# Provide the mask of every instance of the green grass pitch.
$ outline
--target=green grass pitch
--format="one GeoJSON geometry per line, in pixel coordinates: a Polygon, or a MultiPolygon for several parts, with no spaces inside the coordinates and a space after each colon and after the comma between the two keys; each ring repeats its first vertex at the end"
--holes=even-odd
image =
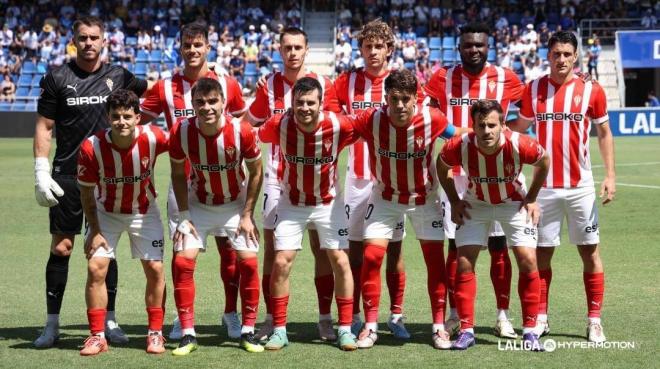
{"type": "MultiPolygon", "coordinates": [[[[407,343],[393,339],[382,322],[378,343],[373,349],[346,353],[317,339],[316,327],[317,313],[311,253],[306,245],[296,261],[292,275],[289,326],[291,345],[280,352],[250,354],[238,348],[238,343],[227,338],[224,327],[218,325],[224,301],[218,268],[218,253],[213,249],[200,256],[196,273],[197,293],[196,307],[200,349],[188,357],[176,358],[169,354],[177,342],[167,342],[168,352],[157,357],[145,354],[146,315],[143,296],[144,280],[138,261],[131,260],[125,235],[119,247],[120,284],[117,305],[118,320],[132,340],[126,347],[113,346],[108,353],[94,358],[81,358],[77,352],[87,334],[84,295],[86,264],[79,236],[70,265],[69,280],[61,317],[61,341],[54,349],[36,350],[31,346],[45,320],[44,272],[49,243],[47,210],[38,206],[34,200],[32,142],[28,139],[0,139],[0,348],[0,368],[76,368],[80,367],[145,368],[207,368],[267,368],[290,367],[316,368],[363,367],[560,367],[657,367],[660,294],[660,242],[658,221],[660,213],[660,140],[656,138],[616,138],[617,182],[641,187],[619,185],[615,202],[600,209],[602,252],[606,273],[606,291],[603,318],[606,335],[610,341],[634,342],[632,349],[558,349],[552,353],[538,354],[498,350],[498,340],[492,333],[495,316],[495,303],[488,272],[489,256],[483,252],[478,263],[477,346],[466,352],[443,352],[432,349],[430,338],[430,312],[423,259],[413,231],[409,228],[404,250],[408,278],[404,310],[413,338],[407,343]]],[[[585,341],[586,309],[580,261],[577,252],[565,236],[554,260],[554,275],[550,299],[551,338],[560,342],[585,341]]],[[[158,201],[164,218],[165,201],[169,172],[168,158],[165,154],[158,161],[156,184],[161,196],[158,201]]],[[[514,326],[520,328],[520,306],[516,291],[517,273],[514,266],[511,309],[514,326]]],[[[165,332],[169,332],[174,312],[171,277],[167,267],[168,295],[165,332]]],[[[591,144],[596,181],[604,176],[595,139],[591,144]]],[[[385,321],[389,300],[383,287],[381,322],[385,321]]],[[[170,242],[166,251],[167,265],[171,259],[170,242]]],[[[265,312],[261,304],[260,321],[265,312]]]]}

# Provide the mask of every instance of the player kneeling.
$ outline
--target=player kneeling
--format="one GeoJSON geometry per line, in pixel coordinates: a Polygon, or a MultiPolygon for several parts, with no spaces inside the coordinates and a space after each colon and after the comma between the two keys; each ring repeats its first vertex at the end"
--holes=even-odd
{"type": "Polygon", "coordinates": [[[538,338],[533,332],[537,317],[540,293],[539,276],[535,251],[537,243],[537,226],[540,215],[540,209],[536,202],[537,195],[548,173],[549,159],[544,150],[537,142],[526,136],[504,129],[503,111],[498,102],[487,100],[480,100],[471,107],[474,132],[451,139],[443,148],[437,160],[438,177],[451,203],[453,222],[460,226],[456,228],[456,243],[458,250],[458,267],[456,277],[456,300],[458,313],[461,323],[461,331],[451,349],[464,350],[474,345],[474,304],[476,296],[476,278],[474,270],[478,254],[482,248],[487,246],[488,232],[494,220],[500,222],[516,258],[520,272],[518,290],[521,300],[523,320],[523,347],[533,351],[543,351],[538,338]],[[459,199],[454,183],[447,175],[452,166],[462,166],[470,180],[464,200],[459,199]],[[535,168],[530,191],[525,191],[525,185],[519,179],[523,164],[532,164],[535,168]]]}
{"type": "Polygon", "coordinates": [[[220,83],[216,79],[200,78],[191,90],[192,103],[196,116],[182,121],[173,127],[169,152],[172,170],[172,184],[181,219],[173,238],[174,244],[173,273],[174,295],[183,336],[178,348],[173,351],[173,355],[186,355],[198,348],[194,326],[195,271],[196,259],[200,250],[205,250],[207,236],[221,233],[228,234],[232,247],[237,253],[240,278],[239,287],[242,303],[242,322],[240,346],[250,352],[263,352],[254,334],[259,298],[259,282],[257,257],[259,236],[253,220],[253,213],[262,180],[261,153],[251,127],[223,113],[224,97],[220,83]],[[190,161],[192,169],[189,183],[185,168],[185,161],[190,161]],[[244,161],[248,170],[247,179],[243,167],[244,161]]]}
{"type": "Polygon", "coordinates": [[[140,258],[147,281],[145,297],[148,317],[147,353],[163,353],[165,349],[162,335],[164,290],[165,286],[163,270],[163,244],[164,234],[159,210],[155,201],[156,192],[151,179],[157,156],[168,149],[167,135],[155,126],[136,126],[140,119],[139,99],[134,93],[126,90],[117,90],[108,97],[107,106],[111,128],[102,131],[84,141],[79,152],[78,173],[83,211],[88,224],[84,249],[88,260],[88,275],[86,287],[87,312],[91,336],[86,339],[80,354],[84,356],[95,355],[108,350],[104,329],[107,301],[107,296],[105,279],[110,261],[116,257],[116,247],[122,233],[126,231],[129,236],[133,258],[140,258]]]}

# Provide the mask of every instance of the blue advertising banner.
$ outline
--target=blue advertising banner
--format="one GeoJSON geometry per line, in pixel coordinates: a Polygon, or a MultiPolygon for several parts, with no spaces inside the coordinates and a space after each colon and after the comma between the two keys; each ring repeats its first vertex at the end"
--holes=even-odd
{"type": "Polygon", "coordinates": [[[660,68],[660,31],[617,31],[616,35],[619,54],[623,68],[660,68]]]}
{"type": "Polygon", "coordinates": [[[660,136],[660,121],[657,119],[660,118],[660,108],[625,108],[609,110],[610,127],[614,136],[638,136],[649,135],[660,136]]]}

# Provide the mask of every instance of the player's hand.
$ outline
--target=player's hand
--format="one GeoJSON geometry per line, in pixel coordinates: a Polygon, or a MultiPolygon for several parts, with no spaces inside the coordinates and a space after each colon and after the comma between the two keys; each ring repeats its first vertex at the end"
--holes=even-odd
{"type": "Polygon", "coordinates": [[[524,208],[527,212],[526,223],[531,221],[534,226],[537,226],[540,220],[541,210],[539,206],[536,202],[532,202],[525,198],[521,203],[519,210],[524,208]]]}
{"type": "Polygon", "coordinates": [[[592,75],[587,72],[581,72],[581,71],[574,74],[585,82],[593,81],[592,80],[592,75]]]}
{"type": "Polygon", "coordinates": [[[460,200],[455,202],[451,203],[451,216],[452,222],[458,225],[464,225],[464,219],[472,219],[467,209],[472,209],[471,205],[466,200],[460,200]]]}
{"type": "Polygon", "coordinates": [[[600,198],[603,199],[601,204],[605,205],[614,200],[615,195],[616,191],[616,186],[614,178],[605,178],[601,185],[600,198]]]}
{"type": "Polygon", "coordinates": [[[98,249],[102,247],[109,251],[109,247],[106,239],[99,230],[94,231],[90,229],[90,231],[86,238],[84,248],[85,255],[87,259],[91,259],[91,258],[95,253],[98,249]]]}
{"type": "Polygon", "coordinates": [[[256,88],[258,89],[263,88],[266,84],[267,80],[270,75],[271,74],[269,74],[265,76],[261,76],[257,81],[256,84],[256,88]]]}
{"type": "Polygon", "coordinates": [[[257,248],[260,238],[259,234],[258,229],[255,225],[251,215],[243,215],[240,219],[238,227],[234,235],[234,239],[243,235],[246,239],[246,243],[247,247],[252,247],[257,248]]]}
{"type": "Polygon", "coordinates": [[[52,178],[50,172],[50,166],[47,158],[35,158],[35,195],[38,205],[46,207],[52,207],[58,204],[59,202],[56,198],[64,195],[64,191],[52,178]]]}
{"type": "Polygon", "coordinates": [[[187,219],[181,219],[178,224],[175,232],[173,236],[173,242],[175,247],[179,245],[184,245],[185,237],[189,237],[191,236],[196,239],[200,239],[195,227],[191,221],[187,219]]]}

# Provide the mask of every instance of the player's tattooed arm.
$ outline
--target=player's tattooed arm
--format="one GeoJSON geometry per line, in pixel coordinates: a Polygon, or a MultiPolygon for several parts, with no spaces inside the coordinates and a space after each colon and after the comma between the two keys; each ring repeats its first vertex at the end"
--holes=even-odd
{"type": "Polygon", "coordinates": [[[609,126],[609,122],[598,124],[596,124],[599,146],[601,155],[605,169],[605,177],[601,185],[600,196],[604,205],[610,202],[614,199],[616,191],[615,176],[615,160],[613,139],[611,131],[609,126]]]}
{"type": "Polygon", "coordinates": [[[87,224],[87,233],[84,246],[84,251],[87,259],[90,259],[99,248],[102,247],[108,250],[108,245],[106,240],[101,231],[98,219],[96,202],[94,198],[94,194],[95,186],[90,186],[80,185],[80,194],[82,207],[87,224]]]}
{"type": "Polygon", "coordinates": [[[531,220],[534,225],[537,225],[540,219],[541,214],[541,210],[536,202],[537,196],[542,186],[545,181],[549,171],[550,159],[547,152],[533,165],[534,167],[533,178],[527,194],[520,205],[520,209],[525,208],[527,212],[527,221],[531,220]]]}
{"type": "Polygon", "coordinates": [[[457,193],[453,178],[451,175],[452,168],[443,161],[440,154],[437,158],[436,163],[436,168],[439,181],[445,192],[449,201],[450,201],[452,211],[451,218],[454,223],[458,225],[464,225],[464,218],[471,219],[468,210],[471,206],[468,202],[461,199],[457,193]]]}
{"type": "Polygon", "coordinates": [[[248,174],[246,201],[235,237],[245,236],[248,247],[257,245],[259,240],[259,233],[254,220],[254,211],[261,188],[263,179],[262,161],[259,159],[256,160],[246,161],[246,163],[249,175],[248,174]]]}

